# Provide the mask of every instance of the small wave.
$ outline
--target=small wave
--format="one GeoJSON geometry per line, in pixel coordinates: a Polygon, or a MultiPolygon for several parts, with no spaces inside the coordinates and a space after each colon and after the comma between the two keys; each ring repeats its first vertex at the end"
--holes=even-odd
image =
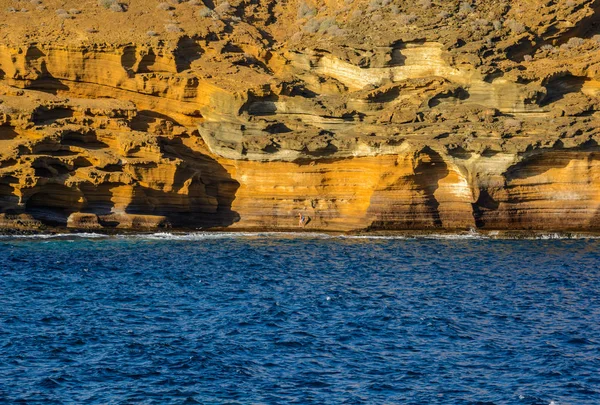
{"type": "Polygon", "coordinates": [[[553,233],[549,233],[547,234],[527,235],[523,236],[517,235],[502,235],[494,238],[498,239],[519,240],[570,240],[593,239],[599,239],[600,235],[592,234],[585,234],[553,233]]]}
{"type": "Polygon", "coordinates": [[[332,236],[322,233],[304,233],[282,232],[212,232],[207,232],[174,233],[162,232],[150,234],[141,234],[117,235],[118,238],[152,240],[172,240],[191,241],[217,239],[254,238],[305,238],[309,239],[322,238],[328,238],[332,236]]]}
{"type": "Polygon", "coordinates": [[[414,237],[409,237],[402,235],[389,235],[385,236],[379,235],[340,235],[336,236],[328,236],[331,238],[343,239],[358,240],[364,239],[367,240],[388,240],[409,239],[414,239],[414,237]]]}
{"type": "Polygon", "coordinates": [[[87,239],[108,238],[110,235],[95,233],[68,233],[46,234],[41,234],[19,235],[0,235],[0,239],[40,239],[44,240],[49,239],[65,239],[78,238],[87,239]]]}
{"type": "Polygon", "coordinates": [[[90,232],[70,233],[15,235],[0,235],[0,240],[62,240],[85,239],[114,239],[168,241],[196,241],[222,239],[239,239],[248,238],[261,239],[265,238],[280,239],[329,239],[352,240],[416,240],[420,239],[443,240],[565,240],[592,239],[600,239],[600,235],[594,234],[550,233],[533,234],[529,233],[492,231],[483,233],[473,230],[468,232],[458,233],[413,233],[407,232],[399,234],[335,234],[316,232],[226,232],[218,231],[176,232],[136,233],[112,234],[106,234],[90,232]]]}
{"type": "Polygon", "coordinates": [[[213,232],[173,233],[164,232],[151,234],[123,235],[116,236],[120,238],[152,240],[177,240],[188,241],[218,239],[253,238],[277,238],[304,239],[319,239],[362,240],[401,240],[425,238],[426,239],[483,239],[488,238],[484,235],[480,234],[418,234],[412,235],[408,234],[396,235],[375,235],[359,234],[360,235],[333,234],[314,232],[213,232]]]}
{"type": "Polygon", "coordinates": [[[490,239],[487,235],[475,232],[468,232],[470,233],[458,234],[426,234],[421,237],[427,239],[455,240],[471,240],[490,239]]]}

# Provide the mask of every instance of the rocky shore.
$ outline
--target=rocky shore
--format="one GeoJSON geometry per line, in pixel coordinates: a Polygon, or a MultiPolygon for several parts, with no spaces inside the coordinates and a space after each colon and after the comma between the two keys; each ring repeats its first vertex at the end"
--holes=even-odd
{"type": "Polygon", "coordinates": [[[596,232],[600,225],[600,1],[386,1],[256,1],[88,2],[43,0],[35,1],[0,1],[0,230],[21,232],[66,229],[116,232],[191,229],[335,231],[532,231],[596,232]]]}

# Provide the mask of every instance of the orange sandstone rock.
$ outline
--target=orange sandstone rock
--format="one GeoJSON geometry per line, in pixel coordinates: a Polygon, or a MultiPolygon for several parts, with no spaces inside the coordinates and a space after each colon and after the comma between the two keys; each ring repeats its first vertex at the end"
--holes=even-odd
{"type": "Polygon", "coordinates": [[[0,2],[0,228],[29,229],[58,226],[82,229],[230,228],[235,229],[298,229],[298,213],[310,218],[304,229],[342,231],[352,230],[490,229],[599,230],[600,185],[598,150],[600,119],[600,2],[588,0],[566,2],[508,1],[441,2],[331,1],[237,1],[154,3],[132,1],[112,2],[118,6],[49,0],[16,11],[13,1],[0,2]]]}

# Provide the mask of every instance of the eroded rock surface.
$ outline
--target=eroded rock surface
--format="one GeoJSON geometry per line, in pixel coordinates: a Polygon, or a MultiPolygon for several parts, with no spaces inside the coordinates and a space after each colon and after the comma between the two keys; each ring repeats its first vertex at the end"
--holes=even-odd
{"type": "Polygon", "coordinates": [[[175,1],[171,2],[105,1],[85,3],[48,0],[33,2],[2,0],[0,8],[0,228],[35,229],[50,225],[86,229],[152,229],[166,227],[256,229],[298,229],[298,213],[310,219],[303,229],[347,231],[366,229],[507,229],[600,230],[600,1],[387,1],[175,1]]]}

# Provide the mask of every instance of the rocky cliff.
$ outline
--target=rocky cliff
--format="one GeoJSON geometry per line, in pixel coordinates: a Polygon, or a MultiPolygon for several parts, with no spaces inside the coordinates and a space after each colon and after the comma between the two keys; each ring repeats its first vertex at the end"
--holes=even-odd
{"type": "Polygon", "coordinates": [[[188,228],[364,230],[470,229],[600,230],[600,0],[433,1],[375,0],[313,1],[309,0],[143,1],[0,0],[0,228],[41,229],[49,225],[85,229],[119,228],[123,229],[188,228]],[[308,220],[304,227],[298,224],[299,213],[308,220]]]}

